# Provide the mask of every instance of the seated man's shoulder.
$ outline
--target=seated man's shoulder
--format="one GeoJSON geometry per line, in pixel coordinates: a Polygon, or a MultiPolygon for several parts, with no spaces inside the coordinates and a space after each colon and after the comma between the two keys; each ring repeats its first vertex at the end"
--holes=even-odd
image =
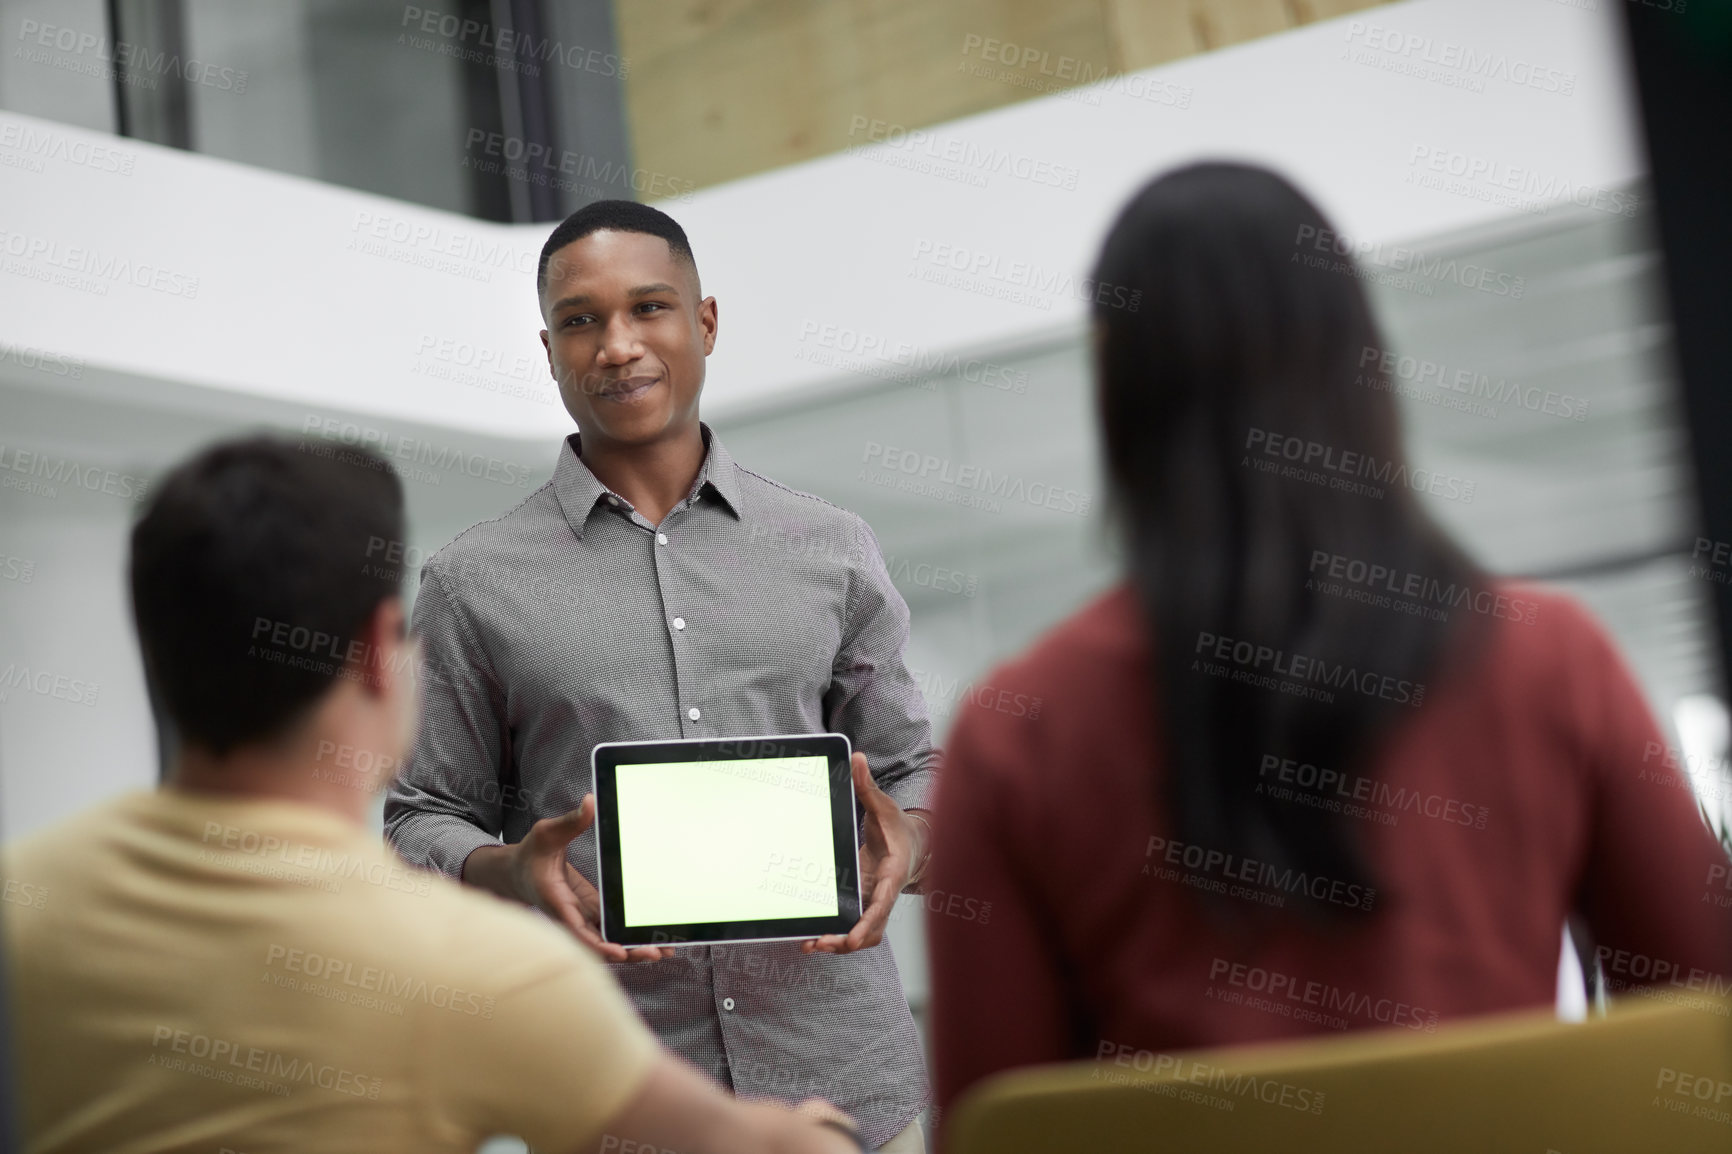
{"type": "Polygon", "coordinates": [[[152,796],[150,792],[141,790],[110,799],[56,820],[45,826],[0,845],[0,860],[8,876],[26,870],[45,875],[51,873],[64,878],[107,869],[102,851],[121,848],[130,831],[137,828],[152,796]]]}
{"type": "Polygon", "coordinates": [[[546,976],[550,972],[583,964],[587,953],[565,930],[538,912],[434,874],[423,891],[392,893],[388,913],[380,912],[403,947],[443,970],[454,982],[467,975],[473,983],[497,990],[546,976]]]}
{"type": "Polygon", "coordinates": [[[69,888],[74,889],[99,881],[102,869],[95,849],[113,837],[112,803],[57,822],[48,827],[0,845],[0,919],[15,922],[8,932],[15,936],[25,924],[36,924],[29,911],[47,910],[52,899],[63,896],[69,888]]]}

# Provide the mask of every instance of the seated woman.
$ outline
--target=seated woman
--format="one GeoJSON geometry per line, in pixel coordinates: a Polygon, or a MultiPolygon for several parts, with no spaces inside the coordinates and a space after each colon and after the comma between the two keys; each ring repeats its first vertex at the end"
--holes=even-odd
{"type": "Polygon", "coordinates": [[[1287,181],[1255,167],[1205,163],[1163,176],[1140,191],[1113,225],[1094,273],[1107,292],[1093,311],[1097,406],[1115,522],[1125,544],[1125,579],[988,678],[996,692],[969,705],[954,724],[936,806],[928,922],[937,1095],[941,1109],[977,1080],[1006,1068],[1139,1050],[1161,1052],[1353,1029],[1431,1029],[1448,1018],[1554,1003],[1561,925],[1575,915],[1614,991],[1647,981],[1726,991],[1732,967],[1732,911],[1707,893],[1727,865],[1629,671],[1601,627],[1566,596],[1489,578],[1424,514],[1415,490],[1462,484],[1406,464],[1380,338],[1353,268],[1328,247],[1329,221],[1287,181]],[[994,711],[1006,694],[1040,702],[1038,710],[994,711]]]}

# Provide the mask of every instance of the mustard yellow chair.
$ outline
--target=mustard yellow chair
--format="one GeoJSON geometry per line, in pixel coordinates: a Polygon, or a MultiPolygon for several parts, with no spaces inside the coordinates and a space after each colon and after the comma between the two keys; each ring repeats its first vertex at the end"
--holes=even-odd
{"type": "Polygon", "coordinates": [[[1220,1050],[1161,1055],[1104,1043],[1098,1061],[1023,1069],[985,1080],[960,1099],[947,1121],[944,1154],[1197,1154],[1315,1151],[1330,1154],[1496,1154],[1732,1154],[1732,1000],[1680,993],[1675,1002],[1632,998],[1586,1024],[1559,1023],[1550,1012],[1497,1015],[1440,1027],[1432,1034],[1402,1029],[1220,1050]]]}

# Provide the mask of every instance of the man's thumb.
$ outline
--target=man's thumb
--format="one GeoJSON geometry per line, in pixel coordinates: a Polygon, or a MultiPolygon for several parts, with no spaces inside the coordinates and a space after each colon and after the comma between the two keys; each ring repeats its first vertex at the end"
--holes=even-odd
{"type": "Polygon", "coordinates": [[[594,818],[594,795],[586,795],[578,807],[554,818],[545,819],[540,823],[546,840],[562,849],[590,827],[594,818]]]}
{"type": "Polygon", "coordinates": [[[883,795],[871,773],[864,754],[855,751],[851,758],[852,777],[857,796],[864,804],[875,805],[883,795]]]}

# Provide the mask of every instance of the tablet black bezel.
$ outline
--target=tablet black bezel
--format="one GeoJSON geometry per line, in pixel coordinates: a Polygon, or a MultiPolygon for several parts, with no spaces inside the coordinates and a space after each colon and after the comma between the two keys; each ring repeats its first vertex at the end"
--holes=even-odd
{"type": "Polygon", "coordinates": [[[851,745],[844,734],[771,735],[736,738],[601,743],[592,750],[592,784],[596,802],[597,873],[604,940],[626,946],[671,946],[804,939],[830,934],[847,934],[859,920],[862,910],[859,882],[857,807],[850,766],[851,745]],[[796,756],[827,757],[833,847],[838,894],[838,916],[628,927],[623,916],[616,771],[619,765],[692,761],[761,759],[796,756]]]}

